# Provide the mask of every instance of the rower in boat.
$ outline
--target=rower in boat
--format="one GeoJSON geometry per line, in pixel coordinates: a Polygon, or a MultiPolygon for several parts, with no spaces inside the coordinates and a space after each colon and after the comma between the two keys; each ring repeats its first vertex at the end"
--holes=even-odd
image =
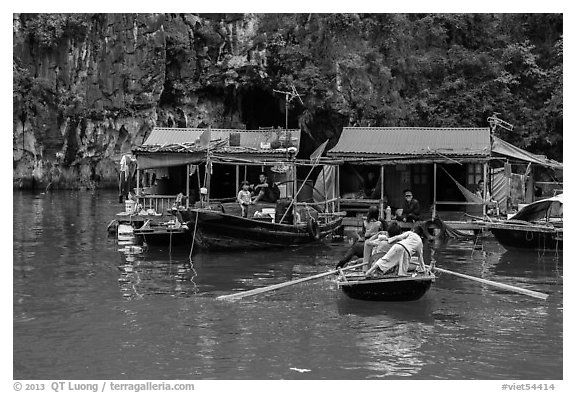
{"type": "Polygon", "coordinates": [[[410,266],[411,257],[417,257],[420,271],[425,272],[426,268],[424,263],[423,252],[423,244],[422,239],[424,232],[421,225],[417,225],[412,230],[389,238],[388,243],[393,244],[389,251],[381,258],[376,261],[372,267],[365,273],[366,277],[371,277],[378,269],[384,274],[396,266],[398,267],[398,276],[406,276],[410,266]]]}

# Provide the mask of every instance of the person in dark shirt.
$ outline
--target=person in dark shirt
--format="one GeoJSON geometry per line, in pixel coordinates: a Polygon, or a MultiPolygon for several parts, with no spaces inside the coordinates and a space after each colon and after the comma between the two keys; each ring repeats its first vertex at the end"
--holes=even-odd
{"type": "Polygon", "coordinates": [[[404,192],[405,199],[402,208],[402,214],[396,218],[404,222],[414,222],[420,220],[420,206],[418,200],[414,198],[411,190],[407,188],[404,192]]]}
{"type": "Polygon", "coordinates": [[[338,263],[336,267],[341,268],[345,266],[350,261],[355,257],[359,258],[363,257],[364,251],[364,243],[365,239],[369,239],[383,229],[383,223],[379,219],[379,210],[377,206],[371,206],[368,210],[366,218],[363,222],[362,229],[357,233],[357,237],[346,253],[338,263]]]}
{"type": "Polygon", "coordinates": [[[254,198],[253,196],[252,202],[253,204],[259,201],[266,202],[275,203],[278,199],[280,195],[280,191],[273,181],[268,180],[266,173],[262,172],[259,176],[259,183],[253,187],[254,191],[253,192],[254,198]]]}

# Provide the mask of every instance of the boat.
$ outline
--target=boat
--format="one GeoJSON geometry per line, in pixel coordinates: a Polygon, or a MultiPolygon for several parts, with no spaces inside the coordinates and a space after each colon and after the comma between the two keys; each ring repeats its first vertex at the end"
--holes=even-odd
{"type": "Polygon", "coordinates": [[[355,299],[377,301],[414,301],[423,297],[430,288],[436,277],[433,272],[413,272],[406,276],[400,276],[391,274],[377,277],[365,277],[363,273],[354,272],[352,273],[341,273],[337,281],[338,287],[348,296],[355,299]]]}
{"type": "Polygon", "coordinates": [[[233,250],[238,249],[257,249],[277,247],[296,246],[318,241],[332,234],[342,226],[342,215],[320,215],[316,218],[311,216],[304,221],[289,224],[276,222],[271,216],[246,218],[217,210],[202,208],[191,208],[180,211],[183,221],[192,232],[195,240],[195,245],[203,249],[233,250]]]}
{"type": "Polygon", "coordinates": [[[152,246],[179,246],[191,244],[192,236],[188,226],[182,224],[177,219],[166,223],[162,223],[150,225],[149,222],[145,223],[141,228],[134,228],[132,232],[135,238],[137,244],[144,244],[152,246]]]}
{"type": "Polygon", "coordinates": [[[558,251],[563,249],[563,193],[556,196],[536,201],[525,206],[509,219],[501,221],[488,222],[487,226],[499,243],[508,250],[558,251]]]}
{"type": "Polygon", "coordinates": [[[155,216],[149,226],[141,225],[142,216],[136,221],[136,213],[131,211],[130,221],[134,226],[134,236],[150,245],[179,242],[200,249],[255,249],[301,245],[317,241],[340,230],[344,213],[339,211],[335,170],[337,163],[332,160],[319,160],[329,140],[320,145],[309,159],[296,159],[300,140],[300,130],[280,129],[262,130],[192,129],[172,129],[156,128],[142,146],[132,149],[137,161],[136,178],[136,211],[152,209],[156,212],[166,212],[176,217],[181,228],[172,229],[155,216]],[[242,212],[236,201],[240,184],[258,178],[272,189],[267,194],[253,195],[247,212],[242,212]],[[302,173],[308,172],[304,179],[297,178],[298,170],[302,173]],[[148,186],[141,188],[139,179],[148,186]]]}

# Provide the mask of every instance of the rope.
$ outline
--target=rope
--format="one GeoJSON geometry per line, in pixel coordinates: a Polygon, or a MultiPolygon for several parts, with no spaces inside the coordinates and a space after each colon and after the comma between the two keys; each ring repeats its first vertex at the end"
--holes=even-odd
{"type": "Polygon", "coordinates": [[[192,267],[193,264],[192,258],[193,248],[194,248],[196,232],[198,220],[198,211],[196,211],[196,217],[193,234],[191,249],[189,255],[189,262],[192,267]]]}
{"type": "Polygon", "coordinates": [[[442,229],[443,229],[443,238],[448,237],[456,239],[468,239],[474,236],[475,235],[469,235],[465,233],[451,227],[441,220],[441,218],[437,215],[433,222],[437,225],[442,229]]]}
{"type": "Polygon", "coordinates": [[[172,237],[173,231],[170,230],[169,233],[170,231],[169,240],[169,256],[171,262],[172,248],[172,237]]]}

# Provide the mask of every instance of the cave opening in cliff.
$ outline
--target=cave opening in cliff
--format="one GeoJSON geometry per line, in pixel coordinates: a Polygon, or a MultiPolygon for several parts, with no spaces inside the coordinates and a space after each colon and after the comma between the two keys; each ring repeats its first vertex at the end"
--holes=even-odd
{"type": "MultiPolygon", "coordinates": [[[[242,122],[245,124],[247,129],[258,129],[261,127],[279,127],[284,128],[286,125],[285,104],[285,100],[284,96],[271,91],[253,87],[241,91],[238,97],[242,118],[242,122]]],[[[288,111],[288,128],[298,128],[298,118],[301,108],[295,108],[295,105],[291,104],[288,111]]]]}

